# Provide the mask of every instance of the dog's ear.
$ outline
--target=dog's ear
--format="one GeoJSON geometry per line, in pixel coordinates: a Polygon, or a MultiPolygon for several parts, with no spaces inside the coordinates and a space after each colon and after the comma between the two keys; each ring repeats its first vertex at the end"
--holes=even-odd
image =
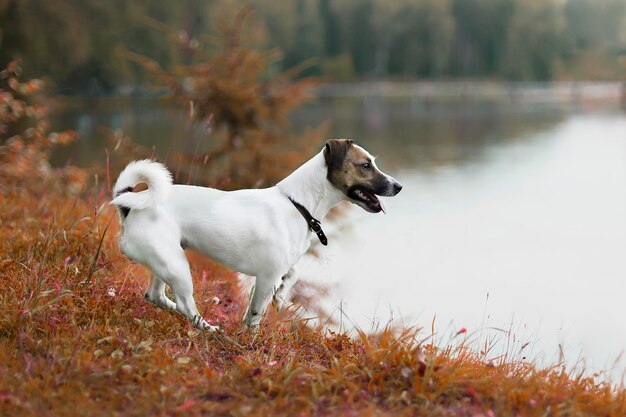
{"type": "Polygon", "coordinates": [[[324,156],[325,160],[328,167],[339,168],[343,165],[343,162],[350,147],[354,142],[352,139],[330,139],[325,143],[324,156]]]}

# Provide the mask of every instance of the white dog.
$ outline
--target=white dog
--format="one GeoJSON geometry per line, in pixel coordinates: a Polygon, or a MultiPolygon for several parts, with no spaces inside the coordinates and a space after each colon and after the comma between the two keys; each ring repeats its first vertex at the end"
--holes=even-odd
{"type": "Polygon", "coordinates": [[[395,179],[379,171],[371,155],[348,139],[334,139],[327,141],[324,149],[275,186],[264,189],[246,189],[228,192],[210,188],[172,184],[171,174],[162,164],[146,160],[132,162],[121,172],[114,187],[112,204],[117,207],[121,219],[120,250],[129,258],[148,267],[154,274],[144,297],[158,307],[180,311],[199,329],[213,331],[219,328],[209,324],[199,313],[193,297],[193,282],[184,248],[192,248],[236,271],[256,277],[251,301],[243,320],[249,326],[257,326],[273,295],[280,302],[285,300],[296,279],[293,266],[308,249],[313,231],[324,245],[326,239],[319,222],[333,206],[344,200],[350,201],[370,212],[379,212],[384,209],[377,196],[394,196],[403,188],[395,179]],[[166,283],[174,292],[175,304],[165,295],[166,283]]]}

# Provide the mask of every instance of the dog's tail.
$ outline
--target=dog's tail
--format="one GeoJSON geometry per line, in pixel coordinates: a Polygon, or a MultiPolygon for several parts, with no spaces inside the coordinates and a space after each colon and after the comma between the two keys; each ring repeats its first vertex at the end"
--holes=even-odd
{"type": "Polygon", "coordinates": [[[120,211],[121,217],[125,218],[129,211],[135,209],[143,209],[154,206],[165,199],[170,190],[172,183],[172,178],[171,174],[163,164],[148,160],[140,160],[129,163],[120,174],[113,189],[113,200],[109,203],[115,205],[120,211]]]}

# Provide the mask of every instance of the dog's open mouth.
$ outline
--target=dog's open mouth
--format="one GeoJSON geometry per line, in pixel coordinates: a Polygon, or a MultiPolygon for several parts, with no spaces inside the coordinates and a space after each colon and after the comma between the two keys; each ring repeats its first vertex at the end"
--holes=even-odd
{"type": "Polygon", "coordinates": [[[360,206],[366,210],[373,213],[377,213],[381,211],[385,211],[383,205],[374,192],[363,187],[359,186],[354,186],[349,189],[347,194],[349,198],[353,200],[360,206]]]}

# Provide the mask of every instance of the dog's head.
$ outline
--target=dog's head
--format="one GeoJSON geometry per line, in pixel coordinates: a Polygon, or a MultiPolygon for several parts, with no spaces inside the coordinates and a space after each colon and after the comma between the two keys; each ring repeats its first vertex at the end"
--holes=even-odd
{"type": "Polygon", "coordinates": [[[374,213],[380,212],[384,208],[377,196],[394,196],[400,192],[402,185],[393,178],[381,172],[377,167],[373,157],[361,147],[357,145],[350,139],[330,139],[326,143],[323,153],[327,166],[327,178],[333,186],[342,192],[352,202],[358,205],[367,211],[374,213]]]}

